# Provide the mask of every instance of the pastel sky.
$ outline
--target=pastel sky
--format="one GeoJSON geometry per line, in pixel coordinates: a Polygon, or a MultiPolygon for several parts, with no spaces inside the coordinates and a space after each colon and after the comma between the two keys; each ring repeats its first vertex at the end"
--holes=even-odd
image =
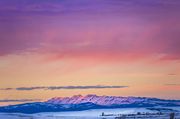
{"type": "Polygon", "coordinates": [[[86,0],[1,0],[0,3],[0,105],[3,105],[41,100],[46,100],[51,97],[68,96],[79,94],[85,95],[88,94],[107,95],[126,96],[141,96],[162,98],[169,99],[180,99],[180,13],[180,0],[86,0]]]}

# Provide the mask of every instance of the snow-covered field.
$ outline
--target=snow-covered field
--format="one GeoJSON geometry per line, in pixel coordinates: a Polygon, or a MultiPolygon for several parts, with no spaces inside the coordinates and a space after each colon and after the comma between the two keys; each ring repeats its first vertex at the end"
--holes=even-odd
{"type": "MultiPolygon", "coordinates": [[[[153,114],[151,115],[147,115],[145,116],[141,115],[137,115],[135,116],[140,117],[146,119],[169,119],[169,118],[168,114],[171,112],[168,112],[163,115],[157,115],[156,114],[159,111],[155,111],[149,110],[145,108],[123,108],[119,109],[95,109],[82,111],[78,111],[60,112],[48,112],[44,113],[30,114],[21,114],[15,113],[11,114],[7,113],[0,113],[0,119],[116,119],[114,118],[118,115],[127,114],[137,114],[139,111],[142,115],[142,113],[148,113],[153,114]],[[105,115],[106,116],[101,116],[102,114],[103,111],[105,115]]],[[[176,119],[180,119],[180,115],[178,113],[180,112],[180,107],[174,107],[170,108],[167,109],[171,109],[178,110],[179,112],[177,112],[176,117],[176,119]]],[[[129,118],[126,119],[130,119],[130,116],[129,118]]]]}

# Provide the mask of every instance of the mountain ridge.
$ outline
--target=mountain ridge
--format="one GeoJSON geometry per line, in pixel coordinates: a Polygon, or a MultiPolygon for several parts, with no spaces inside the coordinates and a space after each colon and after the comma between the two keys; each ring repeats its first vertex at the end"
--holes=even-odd
{"type": "Polygon", "coordinates": [[[142,97],[138,97],[130,96],[126,97],[120,96],[108,96],[104,95],[102,96],[98,96],[94,94],[89,94],[84,96],[80,95],[75,95],[71,97],[56,97],[52,98],[47,101],[48,103],[61,104],[78,104],[83,103],[90,102],[101,105],[105,105],[120,104],[126,104],[138,102],[149,101],[162,101],[167,102],[165,101],[170,102],[179,102],[180,100],[176,100],[162,99],[156,98],[142,97]]]}
{"type": "Polygon", "coordinates": [[[29,114],[43,112],[52,112],[71,111],[78,111],[92,109],[100,109],[119,108],[129,108],[150,107],[154,107],[159,106],[163,107],[174,106],[180,106],[180,100],[170,100],[154,98],[142,97],[132,97],[112,96],[99,96],[92,94],[90,94],[85,96],[79,95],[75,95],[71,97],[58,97],[52,98],[44,102],[37,102],[20,104],[14,105],[4,106],[0,107],[0,112],[17,113],[27,113],[29,114]]]}

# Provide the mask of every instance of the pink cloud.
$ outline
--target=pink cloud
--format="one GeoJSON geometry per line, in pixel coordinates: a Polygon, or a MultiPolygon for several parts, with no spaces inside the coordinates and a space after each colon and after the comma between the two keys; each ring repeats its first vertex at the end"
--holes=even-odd
{"type": "Polygon", "coordinates": [[[180,30],[178,9],[177,4],[180,4],[177,0],[175,5],[174,2],[162,1],[155,1],[155,0],[147,2],[138,0],[136,2],[132,1],[127,2],[123,1],[114,2],[106,1],[95,2],[87,0],[88,1],[68,2],[57,2],[59,1],[51,2],[46,1],[42,2],[38,1],[24,2],[18,0],[12,3],[8,1],[4,2],[0,2],[1,7],[0,14],[2,14],[0,24],[4,27],[1,27],[0,32],[2,34],[0,44],[1,44],[0,51],[1,54],[6,54],[20,52],[26,52],[30,49],[37,49],[37,52],[50,53],[55,54],[58,58],[67,57],[83,57],[89,59],[93,58],[100,59],[106,58],[110,60],[114,59],[118,60],[121,59],[128,60],[126,59],[132,60],[139,59],[150,56],[155,56],[164,55],[159,59],[172,60],[179,60],[180,56],[179,40],[180,36],[178,32],[180,30]],[[8,13],[4,15],[4,11],[8,13]]]}

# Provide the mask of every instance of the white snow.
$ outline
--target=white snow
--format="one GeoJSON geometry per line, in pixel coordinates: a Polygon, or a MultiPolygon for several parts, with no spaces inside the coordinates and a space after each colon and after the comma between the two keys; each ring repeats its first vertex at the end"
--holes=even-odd
{"type": "MultiPolygon", "coordinates": [[[[103,111],[106,114],[137,114],[137,112],[148,112],[152,113],[157,111],[152,111],[145,108],[119,108],[117,109],[94,109],[82,111],[74,111],[64,112],[50,113],[52,112],[48,113],[42,113],[44,115],[53,115],[55,114],[57,116],[75,116],[86,117],[84,116],[93,117],[99,117],[102,113],[103,111]]],[[[40,113],[37,115],[41,115],[41,113],[40,113]]]]}
{"type": "MultiPolygon", "coordinates": [[[[145,113],[147,112],[151,113],[155,113],[158,111],[152,111],[145,108],[121,108],[119,109],[95,109],[82,111],[78,111],[60,112],[48,112],[44,113],[30,114],[20,114],[16,113],[12,114],[4,113],[0,113],[0,119],[101,119],[104,117],[100,116],[102,113],[103,111],[106,114],[115,114],[113,115],[122,114],[137,114],[137,112],[145,113]]],[[[114,116],[107,116],[106,119],[114,119],[114,116]]],[[[173,107],[170,109],[175,109],[180,111],[180,107],[173,107]]],[[[161,117],[156,117],[156,119],[167,119],[163,117],[161,117]]],[[[153,119],[153,118],[149,116],[147,119],[153,119]]],[[[180,119],[179,117],[176,119],[180,119]]]]}

